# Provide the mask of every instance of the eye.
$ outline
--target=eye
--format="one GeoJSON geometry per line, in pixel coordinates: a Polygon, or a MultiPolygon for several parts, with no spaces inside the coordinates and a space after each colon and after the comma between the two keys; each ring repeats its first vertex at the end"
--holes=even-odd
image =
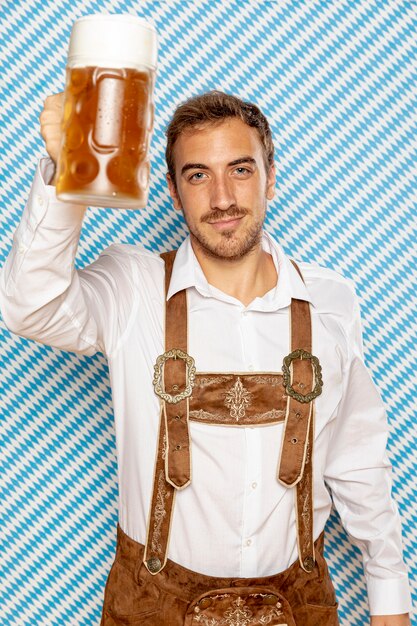
{"type": "Polygon", "coordinates": [[[252,173],[251,172],[251,170],[243,166],[238,166],[234,171],[236,172],[241,176],[252,173]]]}
{"type": "Polygon", "coordinates": [[[203,180],[201,179],[205,176],[204,172],[198,171],[191,175],[188,179],[190,181],[196,181],[203,180]]]}

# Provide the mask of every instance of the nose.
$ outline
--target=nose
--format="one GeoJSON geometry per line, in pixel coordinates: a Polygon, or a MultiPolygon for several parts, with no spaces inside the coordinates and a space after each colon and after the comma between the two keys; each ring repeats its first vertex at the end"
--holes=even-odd
{"type": "Polygon", "coordinates": [[[212,209],[218,209],[224,211],[228,209],[232,205],[236,204],[232,181],[228,180],[226,176],[217,177],[213,182],[210,200],[212,209]]]}

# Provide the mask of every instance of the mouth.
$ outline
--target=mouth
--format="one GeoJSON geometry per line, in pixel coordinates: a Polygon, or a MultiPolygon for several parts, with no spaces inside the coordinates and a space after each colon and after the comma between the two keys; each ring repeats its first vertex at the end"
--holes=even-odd
{"type": "Polygon", "coordinates": [[[219,231],[232,228],[235,228],[243,218],[245,216],[240,216],[240,217],[223,220],[221,220],[214,222],[209,222],[213,227],[215,230],[219,231]]]}

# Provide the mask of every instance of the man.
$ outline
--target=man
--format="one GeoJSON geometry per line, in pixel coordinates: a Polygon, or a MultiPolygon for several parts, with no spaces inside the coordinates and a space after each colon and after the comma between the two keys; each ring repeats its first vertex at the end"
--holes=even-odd
{"type": "Polygon", "coordinates": [[[358,301],[351,282],[333,271],[307,262],[292,263],[263,227],[268,201],[274,197],[275,179],[274,152],[269,123],[256,106],[221,92],[210,92],[187,101],[176,110],[167,132],[168,188],[176,209],[182,211],[190,233],[177,251],[160,257],[138,246],[112,244],[86,269],[74,271],[73,264],[85,208],[57,202],[51,177],[60,142],[62,94],[48,97],[39,119],[50,159],[41,160],[23,218],[1,276],[1,306],[4,320],[11,332],[87,356],[101,350],[108,358],[114,406],[119,472],[119,514],[117,553],[106,584],[102,625],[136,624],[193,624],[332,626],[338,624],[337,605],[323,554],[323,530],[332,505],[327,485],[347,531],[363,553],[372,626],[407,626],[411,604],[406,571],[402,558],[400,519],[390,495],[390,466],[386,456],[387,423],[384,407],[363,362],[358,301]]]}

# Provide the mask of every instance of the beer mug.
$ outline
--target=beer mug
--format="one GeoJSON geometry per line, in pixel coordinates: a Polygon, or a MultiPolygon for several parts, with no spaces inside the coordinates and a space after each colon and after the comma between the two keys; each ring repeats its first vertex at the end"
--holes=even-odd
{"type": "Polygon", "coordinates": [[[157,45],[156,32],[153,26],[143,19],[135,16],[119,14],[115,15],[93,15],[82,17],[74,23],[70,39],[66,75],[62,129],[62,140],[57,166],[56,193],[59,200],[95,206],[129,208],[145,208],[148,197],[150,164],[148,151],[153,127],[154,112],[153,91],[156,67],[157,45]]]}

